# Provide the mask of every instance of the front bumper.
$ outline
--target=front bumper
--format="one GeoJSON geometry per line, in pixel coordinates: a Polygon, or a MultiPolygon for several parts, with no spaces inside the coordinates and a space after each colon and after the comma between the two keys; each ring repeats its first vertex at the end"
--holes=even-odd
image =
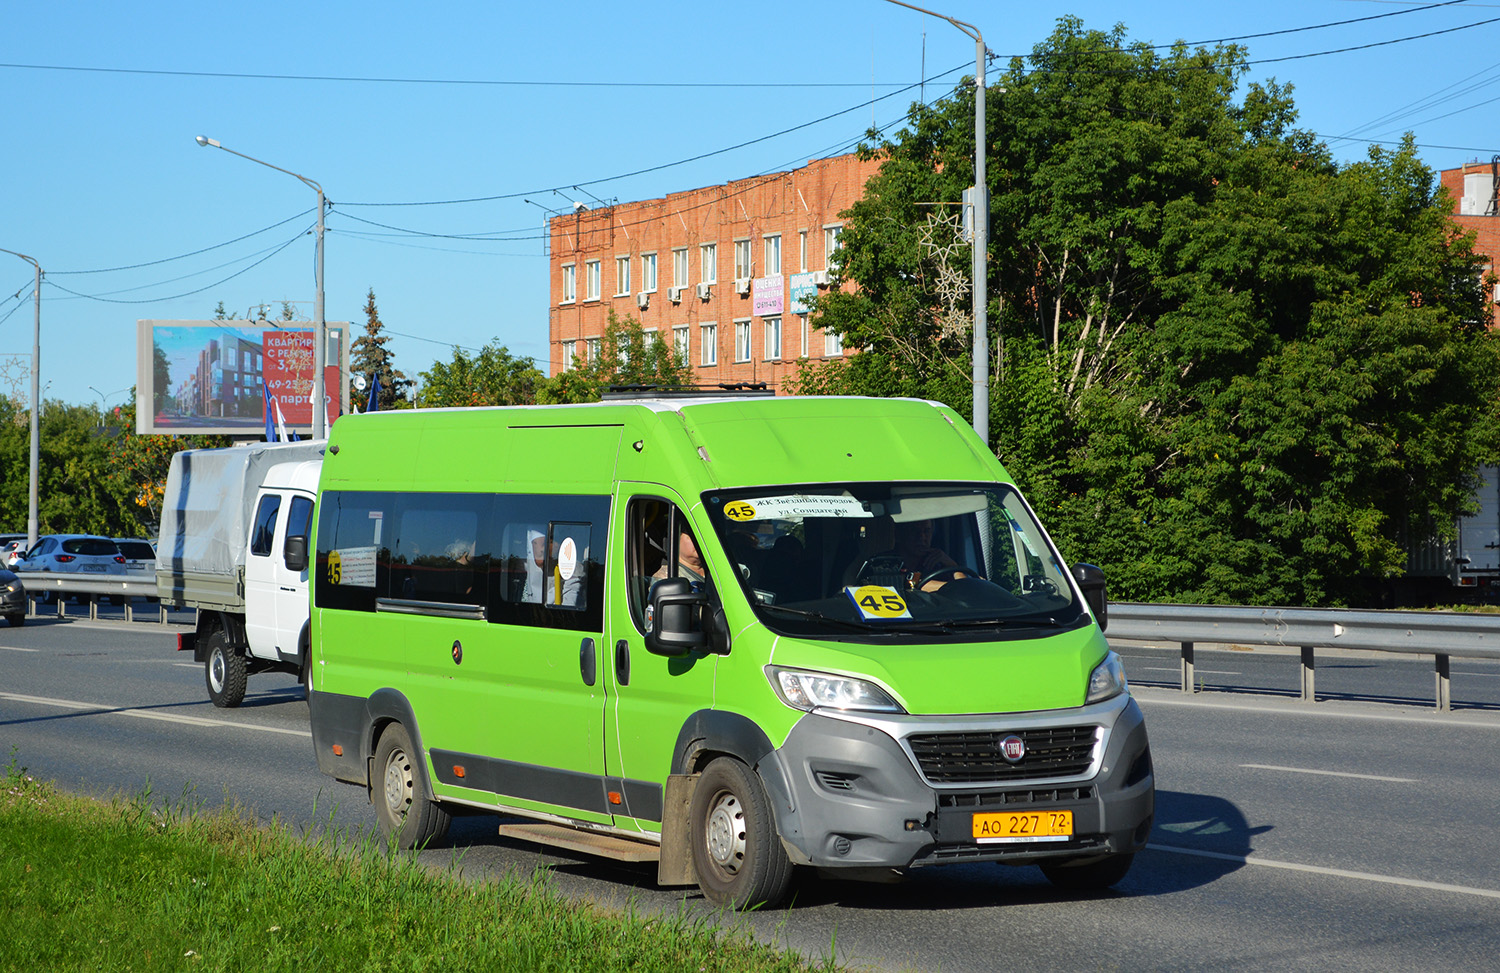
{"type": "Polygon", "coordinates": [[[1134,852],[1146,844],[1154,811],[1154,777],[1144,719],[1135,701],[1128,696],[1073,710],[928,722],[913,718],[848,719],[812,713],[798,721],[782,747],[762,759],[759,769],[777,812],[778,831],[790,857],[799,864],[830,868],[903,869],[961,861],[1027,862],[1134,852]],[[934,784],[926,778],[905,739],[915,731],[960,724],[969,731],[1047,730],[1052,727],[1097,726],[1093,755],[1085,773],[1013,781],[934,784]],[[1065,840],[1014,844],[975,841],[972,821],[977,812],[1071,810],[1074,834],[1065,840]]]}
{"type": "Polygon", "coordinates": [[[27,610],[26,596],[23,588],[18,586],[15,590],[6,590],[0,586],[0,616],[19,614],[25,614],[27,610]]]}

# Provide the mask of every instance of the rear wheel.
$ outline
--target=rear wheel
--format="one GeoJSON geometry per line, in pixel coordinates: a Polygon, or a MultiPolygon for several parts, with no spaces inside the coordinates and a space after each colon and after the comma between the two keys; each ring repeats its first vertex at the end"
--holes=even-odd
{"type": "Polygon", "coordinates": [[[758,778],[744,763],[730,757],[720,757],[707,764],[695,789],[691,809],[693,862],[700,887],[709,901],[739,909],[761,906],[774,907],[783,899],[791,883],[793,869],[776,833],[769,800],[758,778]]]}
{"type": "Polygon", "coordinates": [[[205,661],[205,678],[209,697],[215,706],[221,708],[233,708],[239,706],[245,696],[248,672],[246,659],[231,648],[224,630],[220,628],[214,630],[207,638],[208,649],[205,661]]]}
{"type": "Polygon", "coordinates": [[[1044,864],[1039,867],[1046,878],[1056,887],[1071,891],[1101,891],[1115,885],[1125,877],[1133,862],[1134,854],[1118,854],[1080,864],[1044,864]]]}
{"type": "Polygon", "coordinates": [[[418,763],[420,757],[413,747],[408,733],[400,723],[391,723],[382,733],[376,748],[374,766],[375,778],[372,782],[372,797],[381,831],[388,838],[394,838],[399,848],[405,850],[420,847],[445,836],[452,816],[433,801],[418,763]]]}

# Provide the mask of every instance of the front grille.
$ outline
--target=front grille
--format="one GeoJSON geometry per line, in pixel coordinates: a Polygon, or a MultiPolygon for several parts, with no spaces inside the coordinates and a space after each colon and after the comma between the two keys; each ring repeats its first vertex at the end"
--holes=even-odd
{"type": "Polygon", "coordinates": [[[1014,731],[1025,742],[1026,754],[1018,763],[1010,763],[1001,756],[999,744],[1012,731],[986,731],[920,734],[909,737],[908,742],[927,781],[936,784],[988,783],[1076,776],[1087,772],[1092,763],[1097,726],[1039,728],[1014,731]]]}
{"type": "Polygon", "coordinates": [[[1088,784],[1078,786],[979,793],[957,792],[938,792],[937,805],[940,809],[954,808],[978,811],[985,811],[1019,805],[1045,805],[1049,806],[1093,800],[1095,795],[1094,788],[1088,784]]]}

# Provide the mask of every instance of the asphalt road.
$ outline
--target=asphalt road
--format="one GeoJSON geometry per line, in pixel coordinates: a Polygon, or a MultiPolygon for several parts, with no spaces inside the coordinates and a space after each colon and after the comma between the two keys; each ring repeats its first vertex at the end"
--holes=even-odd
{"type": "MultiPolygon", "coordinates": [[[[763,938],[821,957],[831,950],[852,966],[899,970],[1469,970],[1493,968],[1500,935],[1500,834],[1494,826],[1500,762],[1500,666],[1454,661],[1455,713],[1432,712],[1430,661],[1334,655],[1319,659],[1319,703],[1296,701],[1297,657],[1283,653],[1199,650],[1198,667],[1211,691],[1187,696],[1173,690],[1176,648],[1121,646],[1151,732],[1158,784],[1158,815],[1151,845],[1115,892],[1083,897],[1056,892],[1035,870],[972,864],[919,871],[899,885],[868,885],[802,878],[793,909],[735,918],[763,938]]],[[[258,813],[312,826],[372,827],[375,818],[362,792],[320,776],[313,761],[304,699],[292,676],[252,676],[245,706],[217,711],[207,701],[201,669],[174,652],[170,633],[153,624],[34,620],[22,628],[0,628],[0,757],[76,791],[136,794],[148,787],[158,801],[240,802],[258,813]]],[[[658,890],[651,869],[589,860],[498,838],[492,815],[457,819],[448,846],[423,853],[436,866],[460,858],[469,875],[547,868],[560,891],[623,909],[711,911],[694,892],[658,890]]]]}

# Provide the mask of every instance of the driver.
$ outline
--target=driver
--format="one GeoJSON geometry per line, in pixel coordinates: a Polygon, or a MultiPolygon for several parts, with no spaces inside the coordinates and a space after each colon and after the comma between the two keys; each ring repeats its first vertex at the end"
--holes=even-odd
{"type": "Polygon", "coordinates": [[[896,554],[902,558],[902,570],[907,575],[909,588],[916,589],[919,585],[923,591],[936,591],[948,581],[968,577],[963,571],[951,570],[951,577],[931,580],[921,585],[922,579],[936,571],[958,568],[958,564],[942,550],[932,546],[933,524],[932,520],[921,520],[895,524],[896,554]]]}

